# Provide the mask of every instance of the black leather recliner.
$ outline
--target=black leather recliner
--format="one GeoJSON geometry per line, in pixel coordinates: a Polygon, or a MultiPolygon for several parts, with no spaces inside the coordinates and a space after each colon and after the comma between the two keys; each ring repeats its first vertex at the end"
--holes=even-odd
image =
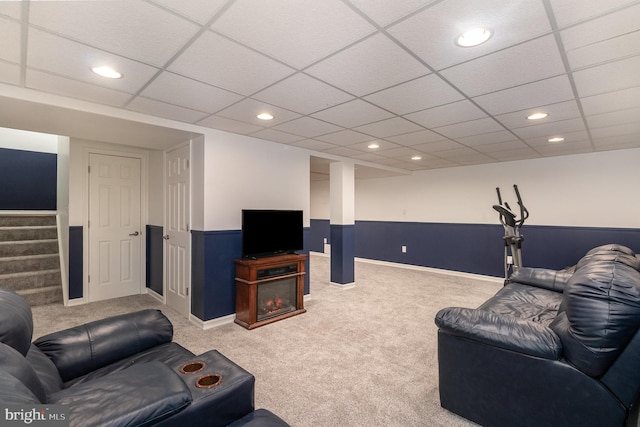
{"type": "Polygon", "coordinates": [[[25,408],[42,404],[61,405],[67,409],[71,426],[180,426],[273,425],[287,426],[285,422],[265,410],[254,411],[254,391],[255,377],[215,350],[197,356],[173,341],[173,325],[159,310],[145,310],[108,318],[50,334],[31,342],[33,330],[31,309],[24,299],[12,291],[0,288],[0,402],[6,405],[20,405],[25,408]]]}
{"type": "Polygon", "coordinates": [[[438,311],[435,321],[438,328],[439,393],[442,407],[484,426],[620,426],[636,422],[640,387],[640,260],[629,248],[618,245],[606,245],[591,250],[572,268],[559,271],[535,268],[519,268],[504,287],[477,309],[450,307],[438,311]]]}

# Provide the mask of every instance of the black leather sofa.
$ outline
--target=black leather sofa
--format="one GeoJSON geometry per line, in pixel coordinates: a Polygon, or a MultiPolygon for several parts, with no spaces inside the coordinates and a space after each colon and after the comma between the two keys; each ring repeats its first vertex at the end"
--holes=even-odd
{"type": "Polygon", "coordinates": [[[439,388],[441,405],[450,411],[484,426],[613,426],[636,425],[640,378],[640,259],[631,249],[618,245],[606,245],[590,250],[574,267],[559,271],[536,268],[521,268],[514,272],[507,284],[491,298],[476,309],[451,307],[440,310],[434,319],[438,327],[439,388]]]}
{"type": "Polygon", "coordinates": [[[173,325],[159,310],[145,310],[108,318],[50,334],[32,341],[33,325],[30,307],[23,298],[12,291],[0,288],[0,401],[4,405],[16,405],[26,410],[39,405],[62,405],[71,426],[228,426],[288,426],[280,418],[265,410],[254,411],[254,377],[214,349],[198,356],[173,341],[173,325]]]}

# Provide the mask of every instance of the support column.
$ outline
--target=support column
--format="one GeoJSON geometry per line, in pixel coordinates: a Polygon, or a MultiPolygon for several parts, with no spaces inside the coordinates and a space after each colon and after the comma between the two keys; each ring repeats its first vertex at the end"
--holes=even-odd
{"type": "Polygon", "coordinates": [[[330,207],[331,276],[330,283],[344,289],[355,286],[354,268],[355,246],[355,183],[354,164],[350,163],[335,162],[330,164],[330,207]]]}

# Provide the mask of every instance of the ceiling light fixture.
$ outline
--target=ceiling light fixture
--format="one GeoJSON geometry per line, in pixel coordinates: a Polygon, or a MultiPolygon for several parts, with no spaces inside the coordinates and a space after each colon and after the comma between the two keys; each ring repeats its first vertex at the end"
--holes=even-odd
{"type": "Polygon", "coordinates": [[[554,137],[549,139],[548,138],[548,142],[555,143],[564,141],[564,138],[562,137],[554,137]]]}
{"type": "Polygon", "coordinates": [[[121,73],[114,69],[110,67],[106,66],[95,66],[97,67],[92,67],[91,70],[96,74],[106,78],[115,79],[119,79],[123,77],[122,73],[121,73]]]}
{"type": "Polygon", "coordinates": [[[274,116],[268,113],[260,113],[262,114],[258,114],[256,117],[261,120],[271,120],[275,117],[274,116]]]}
{"type": "Polygon", "coordinates": [[[379,144],[375,143],[372,143],[368,145],[368,148],[372,149],[376,149],[380,147],[379,144]]]}
{"type": "Polygon", "coordinates": [[[411,160],[417,161],[422,159],[422,157],[418,155],[413,155],[415,156],[411,157],[411,160]]]}
{"type": "Polygon", "coordinates": [[[464,47],[472,47],[477,46],[487,41],[491,38],[493,34],[493,30],[489,28],[474,28],[466,31],[456,38],[455,43],[457,46],[464,47]]]}
{"type": "Polygon", "coordinates": [[[548,113],[535,113],[528,116],[527,117],[528,120],[537,120],[542,119],[548,117],[548,113]]]}

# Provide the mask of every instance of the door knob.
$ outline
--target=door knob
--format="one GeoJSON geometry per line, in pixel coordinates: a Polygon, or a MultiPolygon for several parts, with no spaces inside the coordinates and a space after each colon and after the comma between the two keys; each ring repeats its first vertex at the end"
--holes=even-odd
{"type": "Polygon", "coordinates": [[[139,232],[137,231],[133,232],[135,233],[130,233],[129,236],[138,236],[139,234],[139,232]]]}
{"type": "Polygon", "coordinates": [[[165,240],[169,240],[169,238],[170,238],[168,234],[166,235],[164,235],[163,238],[165,240]]]}

